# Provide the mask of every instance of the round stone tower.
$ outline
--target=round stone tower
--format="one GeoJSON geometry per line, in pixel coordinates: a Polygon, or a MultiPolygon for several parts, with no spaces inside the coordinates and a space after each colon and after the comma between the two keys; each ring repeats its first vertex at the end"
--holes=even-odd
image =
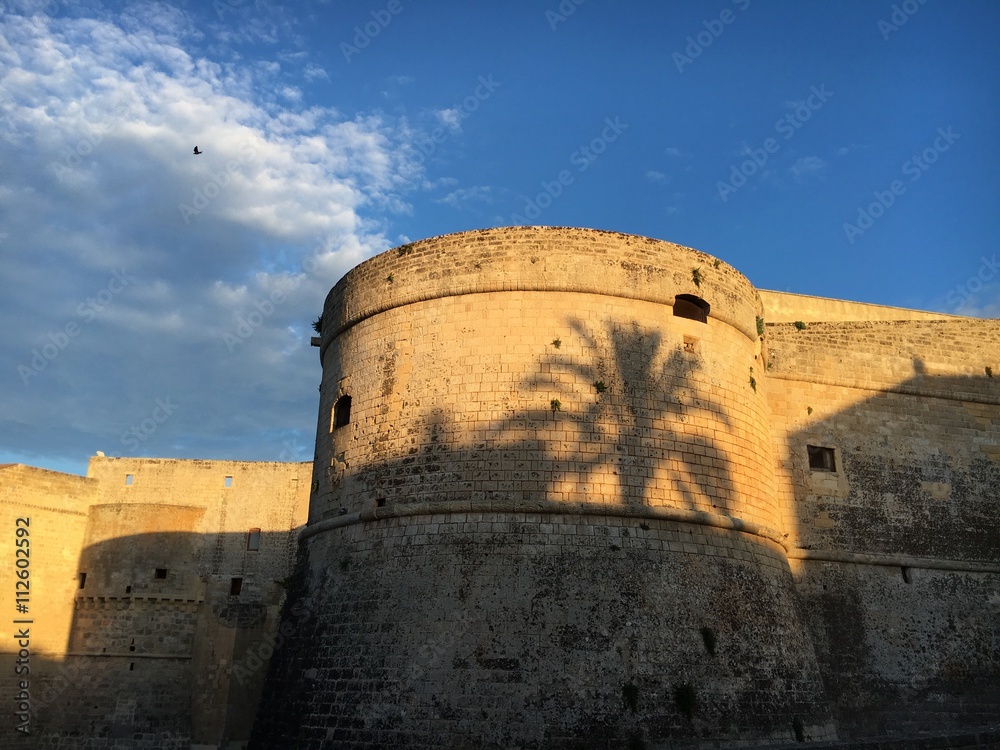
{"type": "Polygon", "coordinates": [[[255,743],[337,741],[361,748],[523,748],[736,746],[830,736],[831,726],[811,644],[796,609],[775,501],[759,296],[743,274],[707,254],[661,241],[598,230],[519,227],[466,232],[416,242],[381,254],[350,271],[328,296],[322,318],[320,414],[309,524],[303,534],[300,570],[291,587],[286,619],[294,638],[276,654],[255,743]]]}

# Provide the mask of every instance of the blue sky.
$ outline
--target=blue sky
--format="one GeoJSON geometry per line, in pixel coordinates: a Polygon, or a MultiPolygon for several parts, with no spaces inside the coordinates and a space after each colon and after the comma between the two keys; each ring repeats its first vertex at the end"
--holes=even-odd
{"type": "Polygon", "coordinates": [[[1000,166],[1000,5],[986,0],[633,2],[320,2],[225,0],[174,3],[0,0],[0,460],[82,473],[91,454],[279,460],[311,460],[320,370],[309,327],[336,279],[364,258],[407,241],[468,229],[521,223],[593,227],[656,237],[697,248],[731,262],[761,288],[988,317],[1000,316],[998,173],[1000,166]]]}

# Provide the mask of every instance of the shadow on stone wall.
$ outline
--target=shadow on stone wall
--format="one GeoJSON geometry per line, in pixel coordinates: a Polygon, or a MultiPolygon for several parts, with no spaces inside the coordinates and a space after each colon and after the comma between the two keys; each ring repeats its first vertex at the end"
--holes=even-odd
{"type": "Polygon", "coordinates": [[[103,748],[114,745],[136,748],[189,748],[193,744],[215,747],[237,747],[249,737],[270,655],[289,635],[281,632],[279,615],[288,579],[275,580],[271,570],[289,570],[289,532],[262,532],[259,551],[247,551],[247,534],[164,532],[119,537],[85,547],[77,564],[79,586],[75,599],[65,604],[75,610],[64,659],[32,655],[29,692],[32,712],[30,737],[23,737],[4,721],[3,747],[44,748],[54,747],[103,748]]]}
{"type": "Polygon", "coordinates": [[[914,359],[914,377],[843,410],[828,414],[791,434],[791,443],[798,523],[798,544],[814,561],[804,563],[797,586],[826,687],[842,737],[860,737],[989,726],[1000,716],[1000,565],[1000,507],[996,501],[1000,481],[1000,437],[996,382],[985,377],[928,375],[921,360],[914,359]],[[833,448],[836,472],[810,470],[806,445],[833,448]],[[857,563],[836,562],[838,552],[856,555],[857,563]]]}

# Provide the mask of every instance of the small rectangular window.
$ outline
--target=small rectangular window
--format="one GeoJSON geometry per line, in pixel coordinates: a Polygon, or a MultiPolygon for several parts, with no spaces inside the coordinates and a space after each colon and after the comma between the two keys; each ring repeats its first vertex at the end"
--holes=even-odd
{"type": "Polygon", "coordinates": [[[818,471],[836,472],[836,465],[834,452],[834,448],[808,445],[807,448],[809,460],[809,466],[811,470],[818,471]]]}
{"type": "Polygon", "coordinates": [[[231,577],[230,596],[239,596],[241,592],[243,580],[242,577],[231,577]]]}
{"type": "Polygon", "coordinates": [[[225,476],[224,481],[224,487],[227,488],[231,488],[233,485],[233,477],[231,476],[225,476]]]}
{"type": "Polygon", "coordinates": [[[85,588],[86,579],[87,575],[85,571],[78,574],[78,583],[79,581],[78,588],[81,590],[85,588]]]}
{"type": "Polygon", "coordinates": [[[247,551],[258,551],[260,547],[261,533],[261,529],[257,528],[249,529],[247,540],[247,551]]]}
{"type": "Polygon", "coordinates": [[[155,579],[163,580],[167,578],[168,569],[164,568],[156,568],[154,576],[155,579]]]}
{"type": "Polygon", "coordinates": [[[333,409],[333,430],[347,425],[351,422],[350,421],[351,404],[352,400],[350,395],[344,394],[336,402],[333,409]]]}
{"type": "Polygon", "coordinates": [[[133,484],[134,476],[131,474],[126,474],[125,479],[125,485],[130,486],[133,484]]]}

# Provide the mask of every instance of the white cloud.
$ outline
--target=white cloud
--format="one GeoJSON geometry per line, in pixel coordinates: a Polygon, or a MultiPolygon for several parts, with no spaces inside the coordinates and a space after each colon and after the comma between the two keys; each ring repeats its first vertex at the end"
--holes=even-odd
{"type": "Polygon", "coordinates": [[[494,202],[494,189],[489,186],[474,186],[470,188],[458,188],[435,202],[451,206],[453,208],[460,208],[465,204],[473,201],[491,204],[494,202]]]}
{"type": "Polygon", "coordinates": [[[453,132],[460,132],[462,116],[460,110],[453,107],[445,109],[438,110],[435,114],[439,121],[446,127],[453,132]]]}
{"type": "Polygon", "coordinates": [[[825,162],[821,158],[814,156],[806,156],[798,159],[792,164],[789,170],[794,178],[799,181],[822,174],[826,166],[825,162]]]}
{"type": "MultiPolygon", "coordinates": [[[[276,458],[282,444],[268,435],[311,428],[315,415],[316,350],[309,347],[309,329],[331,285],[354,264],[392,244],[382,233],[384,213],[410,209],[402,194],[423,178],[404,126],[376,113],[345,117],[330,107],[298,108],[299,90],[288,84],[278,63],[247,68],[211,59],[191,51],[204,37],[182,10],[150,2],[120,14],[87,18],[0,16],[0,261],[6,289],[0,297],[0,326],[11,333],[0,340],[0,413],[5,414],[6,455],[49,457],[100,448],[111,454],[127,452],[119,438],[130,420],[142,419],[158,398],[173,397],[178,412],[141,446],[142,455],[165,454],[180,444],[205,457],[276,458]],[[116,271],[131,281],[113,282],[116,271]]],[[[262,16],[257,31],[228,31],[260,37],[271,22],[262,16]]]]}
{"type": "Polygon", "coordinates": [[[671,178],[667,175],[665,173],[654,170],[648,170],[646,173],[646,177],[649,182],[660,184],[668,184],[671,178]]]}

